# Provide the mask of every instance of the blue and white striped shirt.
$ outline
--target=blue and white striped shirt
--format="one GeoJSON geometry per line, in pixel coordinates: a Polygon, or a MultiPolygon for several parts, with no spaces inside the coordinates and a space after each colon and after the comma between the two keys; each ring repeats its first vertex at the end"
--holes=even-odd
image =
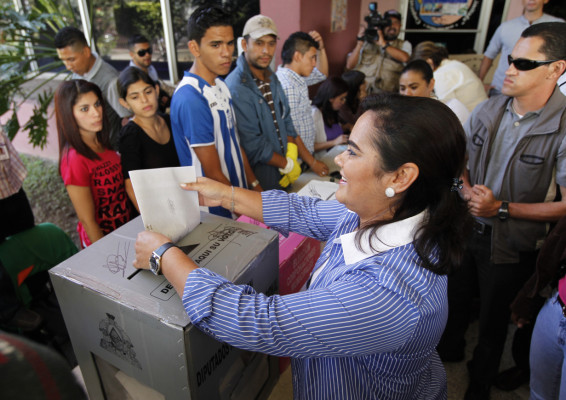
{"type": "MultiPolygon", "coordinates": [[[[237,132],[231,96],[228,87],[220,78],[215,78],[215,85],[211,86],[208,82],[198,75],[185,71],[185,75],[177,87],[171,102],[171,118],[172,134],[181,166],[194,166],[197,177],[204,176],[204,168],[194,149],[198,147],[214,146],[218,154],[218,158],[222,174],[236,187],[247,187],[244,164],[237,132]]],[[[205,211],[230,218],[232,217],[229,211],[220,207],[200,207],[205,211]]]]}
{"type": "MultiPolygon", "coordinates": [[[[258,294],[249,286],[232,284],[222,277],[202,268],[189,273],[183,296],[183,304],[193,324],[218,339],[240,348],[281,356],[292,356],[294,399],[446,399],[446,374],[435,349],[445,326],[447,314],[446,278],[421,267],[421,262],[411,242],[414,230],[424,218],[424,213],[406,220],[388,225],[386,230],[378,232],[380,239],[371,239],[380,252],[363,253],[355,248],[353,234],[359,224],[359,217],[336,201],[325,201],[276,191],[262,193],[264,222],[282,233],[293,231],[328,242],[314,270],[324,266],[307,291],[284,296],[258,294]]],[[[366,243],[361,249],[370,248],[366,243]]]]}

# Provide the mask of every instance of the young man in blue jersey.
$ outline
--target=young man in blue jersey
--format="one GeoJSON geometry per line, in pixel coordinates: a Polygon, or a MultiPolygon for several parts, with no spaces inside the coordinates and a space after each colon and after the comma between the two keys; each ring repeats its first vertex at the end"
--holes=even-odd
{"type": "MultiPolygon", "coordinates": [[[[196,167],[197,176],[205,176],[231,186],[262,190],[250,166],[245,154],[241,149],[237,133],[231,96],[227,86],[218,76],[227,74],[230,69],[234,47],[234,37],[230,14],[218,6],[202,6],[193,12],[188,22],[188,47],[195,60],[190,70],[186,71],[173,96],[171,104],[171,121],[174,140],[181,165],[192,165],[196,167]]],[[[229,217],[231,213],[220,207],[210,207],[209,212],[229,217]]]]}

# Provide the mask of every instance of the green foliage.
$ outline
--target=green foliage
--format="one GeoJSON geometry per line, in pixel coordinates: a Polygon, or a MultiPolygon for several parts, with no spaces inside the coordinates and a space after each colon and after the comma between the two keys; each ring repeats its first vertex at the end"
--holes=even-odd
{"type": "Polygon", "coordinates": [[[19,154],[27,169],[28,174],[23,184],[24,189],[32,207],[36,224],[44,222],[51,222],[62,228],[78,244],[78,239],[76,231],[77,217],[62,180],[59,174],[57,164],[52,161],[37,157],[19,154]]]}
{"type": "Polygon", "coordinates": [[[3,126],[11,140],[17,133],[21,125],[15,115],[19,107],[33,95],[39,94],[38,101],[29,120],[22,125],[30,138],[30,143],[43,148],[46,143],[47,131],[48,107],[54,97],[52,91],[43,89],[46,81],[38,81],[34,86],[33,81],[45,72],[54,72],[63,65],[58,59],[53,43],[54,36],[59,29],[64,26],[77,23],[71,8],[70,3],[57,5],[53,0],[37,0],[35,6],[28,11],[16,12],[11,2],[0,2],[0,92],[3,96],[0,100],[0,114],[13,113],[8,123],[3,126]]]}
{"type": "Polygon", "coordinates": [[[123,21],[124,23],[117,24],[118,33],[128,37],[131,35],[131,32],[137,32],[145,36],[151,40],[155,38],[163,36],[163,29],[160,3],[157,1],[128,1],[130,2],[114,5],[114,14],[117,21],[123,21]]]}

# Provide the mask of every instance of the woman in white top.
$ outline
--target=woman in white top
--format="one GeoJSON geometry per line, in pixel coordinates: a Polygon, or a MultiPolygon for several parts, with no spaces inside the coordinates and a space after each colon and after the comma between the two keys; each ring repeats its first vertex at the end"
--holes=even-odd
{"type": "MultiPolygon", "coordinates": [[[[435,86],[435,81],[432,69],[428,63],[423,60],[414,60],[407,64],[402,71],[399,83],[399,90],[400,94],[408,96],[427,97],[436,97],[434,92],[435,86]]],[[[470,112],[456,97],[443,102],[454,112],[462,124],[468,119],[470,112]]]]}
{"type": "Polygon", "coordinates": [[[487,96],[483,84],[476,74],[465,64],[456,60],[452,60],[448,58],[448,53],[445,47],[437,45],[430,41],[425,41],[420,43],[416,46],[412,55],[413,60],[421,59],[426,61],[432,68],[435,81],[435,92],[439,100],[446,102],[451,99],[455,98],[465,105],[470,114],[478,104],[487,99],[487,96]]]}

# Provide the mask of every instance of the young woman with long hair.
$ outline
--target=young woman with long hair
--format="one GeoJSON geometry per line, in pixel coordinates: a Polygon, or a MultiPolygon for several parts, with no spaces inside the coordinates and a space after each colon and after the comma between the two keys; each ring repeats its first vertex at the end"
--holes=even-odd
{"type": "Polygon", "coordinates": [[[101,91],[95,84],[82,80],[72,80],[61,83],[55,94],[55,110],[59,141],[59,168],[62,178],[79,220],[77,228],[83,249],[130,220],[132,212],[126,194],[119,155],[111,149],[108,121],[104,112],[105,106],[101,91]]]}
{"type": "Polygon", "coordinates": [[[346,101],[339,111],[339,118],[345,132],[349,133],[352,129],[358,117],[360,103],[367,95],[367,84],[365,80],[366,77],[364,73],[356,70],[350,70],[343,73],[341,77],[348,84],[348,93],[346,97],[346,101]]]}
{"type": "Polygon", "coordinates": [[[348,90],[346,82],[341,77],[330,77],[323,82],[319,88],[313,100],[312,113],[315,124],[316,135],[315,136],[315,151],[328,149],[337,145],[346,143],[347,139],[344,135],[344,132],[338,118],[338,112],[345,103],[348,90]]]}
{"type": "Polygon", "coordinates": [[[127,193],[134,206],[139,210],[129,175],[129,171],[141,169],[175,167],[180,165],[171,131],[171,124],[169,116],[158,111],[159,107],[158,97],[159,87],[144,71],[134,67],[129,67],[120,74],[118,81],[118,89],[121,105],[133,112],[134,116],[121,130],[119,148],[127,193]]]}

